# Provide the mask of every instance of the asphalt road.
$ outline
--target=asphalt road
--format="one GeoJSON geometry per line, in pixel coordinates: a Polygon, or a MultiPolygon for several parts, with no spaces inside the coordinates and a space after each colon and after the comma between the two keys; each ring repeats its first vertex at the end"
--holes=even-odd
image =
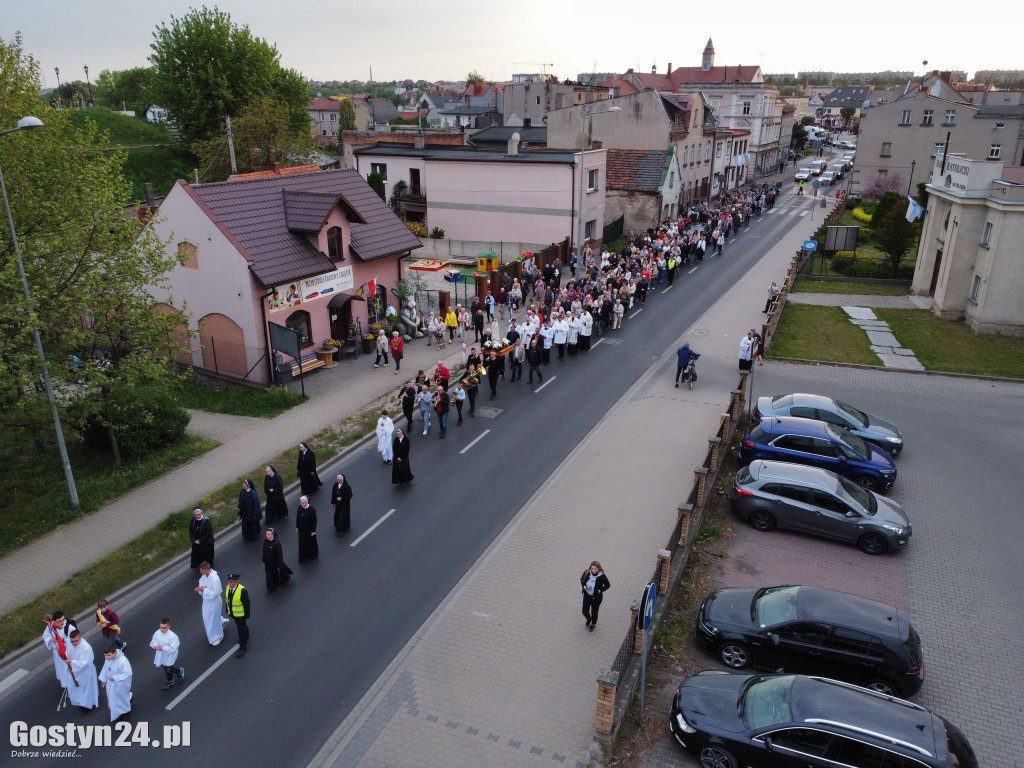
{"type": "MultiPolygon", "coordinates": [[[[664,350],[750,266],[796,224],[806,224],[808,217],[778,213],[744,228],[730,239],[723,258],[707,258],[699,268],[686,267],[670,291],[667,284],[652,289],[645,307],[635,306],[621,331],[606,334],[592,352],[546,366],[544,388],[503,380],[492,404],[483,384],[477,407],[501,409],[491,419],[479,414],[458,428],[453,408],[445,441],[438,440],[436,423],[427,438],[413,431],[410,462],[416,481],[404,489],[390,485],[391,466],[383,465],[373,443],[346,456],[341,467],[353,486],[353,528],[345,538],[335,538],[327,496],[338,466],[329,464],[319,469],[326,486],[311,500],[319,512],[320,558],[311,564],[298,565],[294,528],[279,524],[287,562],[297,572],[287,589],[265,597],[260,543],[244,544],[237,533],[218,546],[214,564],[223,579],[229,571],[239,570],[253,600],[248,656],[234,659],[235,627],[228,625],[224,643],[214,649],[205,642],[198,598],[192,590],[198,577],[186,567],[168,577],[122,616],[134,678],[134,723],[149,723],[149,738],[160,739],[163,725],[190,722],[191,755],[224,766],[305,764],[428,616],[533,493],[599,419],[654,361],[653,350],[664,350]],[[187,681],[164,693],[162,673],[153,666],[148,641],[163,616],[169,616],[183,643],[179,661],[187,670],[187,681]],[[356,545],[356,540],[393,508],[394,512],[356,545]],[[184,692],[188,694],[169,711],[165,708],[184,692]]],[[[50,659],[37,652],[17,666],[32,673],[0,692],[0,719],[38,725],[108,723],[108,712],[101,692],[101,708],[86,716],[73,709],[55,712],[60,693],[50,659]]],[[[184,750],[150,747],[80,749],[76,766],[118,766],[144,763],[148,766],[178,766],[184,750]]],[[[102,637],[87,633],[101,665],[102,637]]],[[[816,201],[807,197],[789,202],[807,211],[816,201]]]]}

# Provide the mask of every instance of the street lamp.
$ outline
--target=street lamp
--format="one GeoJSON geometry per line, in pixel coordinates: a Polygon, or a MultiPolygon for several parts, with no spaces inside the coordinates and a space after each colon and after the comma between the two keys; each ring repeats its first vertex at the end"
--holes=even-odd
{"type": "Polygon", "coordinates": [[[89,69],[87,65],[83,66],[83,67],[87,80],[87,85],[90,98],[89,106],[91,107],[94,106],[93,96],[91,88],[91,83],[89,79],[89,69]]]}
{"type": "MultiPolygon", "coordinates": [[[[58,411],[56,406],[38,326],[33,324],[33,336],[40,361],[45,389],[52,414],[59,449],[72,507],[75,512],[80,512],[80,503],[64,439],[58,411]]],[[[23,263],[1,167],[0,168],[0,192],[3,198],[9,228],[23,289],[27,311],[31,314],[32,308],[27,278],[23,263]]],[[[34,131],[44,128],[41,120],[32,116],[26,116],[18,121],[17,127],[0,132],[0,136],[23,130],[34,131]]]]}
{"type": "Polygon", "coordinates": [[[583,209],[583,188],[584,162],[588,132],[587,127],[587,120],[595,114],[617,112],[621,111],[621,107],[614,105],[606,109],[588,111],[583,108],[583,131],[581,135],[581,151],[579,191],[577,218],[576,249],[577,267],[582,270],[585,266],[582,260],[582,231],[583,209]]]}
{"type": "Polygon", "coordinates": [[[57,95],[58,102],[57,106],[60,110],[62,104],[61,97],[61,93],[60,72],[59,67],[55,67],[55,72],[57,79],[58,84],[57,95]]]}
{"type": "Polygon", "coordinates": [[[910,178],[908,184],[907,196],[910,197],[912,187],[914,171],[916,166],[916,159],[913,159],[911,166],[910,178]]]}

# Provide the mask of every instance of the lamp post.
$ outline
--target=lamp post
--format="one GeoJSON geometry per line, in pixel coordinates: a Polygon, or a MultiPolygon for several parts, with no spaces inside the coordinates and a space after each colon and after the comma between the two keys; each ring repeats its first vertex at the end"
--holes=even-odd
{"type": "Polygon", "coordinates": [[[588,132],[587,125],[588,118],[595,114],[615,112],[621,111],[621,107],[613,105],[607,109],[587,111],[583,108],[583,131],[581,135],[581,142],[579,182],[579,195],[577,211],[576,255],[577,261],[577,268],[581,270],[585,268],[582,258],[582,232],[583,210],[583,187],[584,163],[588,132]]]}
{"type": "Polygon", "coordinates": [[[910,178],[908,184],[907,196],[910,197],[910,193],[912,188],[913,178],[915,168],[916,164],[916,160],[912,160],[910,178]]]}
{"type": "Polygon", "coordinates": [[[58,84],[57,95],[57,100],[58,102],[57,106],[60,110],[62,103],[61,97],[61,93],[60,72],[59,67],[55,67],[54,71],[56,75],[58,84]]]}
{"type": "Polygon", "coordinates": [[[89,69],[87,65],[82,66],[87,79],[87,85],[90,98],[89,106],[91,107],[94,106],[93,96],[91,88],[91,83],[89,79],[89,69]]]}
{"type": "MultiPolygon", "coordinates": [[[[64,473],[72,507],[75,512],[80,512],[80,503],[64,439],[58,411],[56,406],[39,329],[33,323],[33,336],[40,361],[45,389],[52,415],[64,473]]],[[[9,228],[23,289],[27,311],[31,314],[32,308],[26,273],[24,268],[2,171],[0,166],[0,192],[3,198],[9,228]]],[[[43,128],[43,122],[36,117],[28,116],[18,120],[17,127],[0,132],[0,136],[23,130],[38,130],[43,128]]]]}

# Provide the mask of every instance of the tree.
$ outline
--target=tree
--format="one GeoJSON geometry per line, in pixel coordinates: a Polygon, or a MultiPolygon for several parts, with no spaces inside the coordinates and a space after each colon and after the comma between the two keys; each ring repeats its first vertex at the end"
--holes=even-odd
{"type": "Polygon", "coordinates": [[[466,79],[466,83],[467,87],[471,85],[484,83],[484,77],[480,74],[474,70],[472,70],[467,74],[466,79]]]}
{"type": "Polygon", "coordinates": [[[904,188],[904,184],[900,173],[894,173],[890,175],[884,175],[877,173],[870,177],[863,191],[864,196],[869,199],[880,199],[887,192],[895,192],[904,188]]]}
{"type": "Polygon", "coordinates": [[[905,199],[898,193],[891,190],[887,190],[881,196],[872,214],[872,222],[873,228],[885,219],[891,210],[898,208],[902,205],[905,212],[905,199]]]}
{"type": "Polygon", "coordinates": [[[906,218],[905,212],[899,205],[893,205],[883,215],[880,222],[877,210],[872,219],[872,235],[877,245],[886,255],[886,261],[891,275],[896,276],[901,263],[915,241],[915,228],[906,218]]]}
{"type": "MultiPolygon", "coordinates": [[[[238,174],[259,171],[265,163],[278,163],[282,168],[310,163],[314,156],[312,138],[308,129],[297,135],[291,129],[284,106],[274,101],[265,100],[254,103],[232,120],[232,134],[238,174]]],[[[202,178],[208,181],[218,181],[227,179],[231,172],[225,129],[220,135],[192,144],[192,151],[199,159],[202,178]]]]}
{"type": "Polygon", "coordinates": [[[298,73],[280,66],[278,49],[264,39],[254,37],[248,27],[234,25],[227,13],[204,7],[198,11],[194,9],[180,19],[172,16],[170,24],[161,23],[153,33],[152,53],[149,59],[153,66],[152,91],[155,102],[168,109],[188,143],[215,135],[221,128],[224,116],[240,114],[245,107],[262,99],[276,100],[284,106],[291,129],[295,132],[308,129],[308,97],[305,82],[298,73]]]}
{"type": "Polygon", "coordinates": [[[371,172],[367,178],[367,182],[372,189],[380,196],[382,200],[386,200],[386,183],[382,175],[377,172],[371,172]]]}
{"type": "Polygon", "coordinates": [[[338,118],[340,131],[349,130],[357,130],[355,110],[350,98],[343,98],[340,105],[338,118]]]}
{"type": "Polygon", "coordinates": [[[840,115],[843,120],[843,127],[847,127],[856,113],[856,108],[849,106],[845,106],[840,109],[840,115]]]}
{"type": "Polygon", "coordinates": [[[118,110],[125,108],[135,111],[137,116],[143,117],[154,102],[151,97],[151,83],[153,72],[151,67],[137,67],[120,71],[103,70],[97,79],[95,88],[96,104],[118,110]]]}
{"type": "Polygon", "coordinates": [[[396,214],[401,214],[401,204],[402,198],[405,194],[408,186],[404,180],[397,180],[393,186],[392,193],[388,202],[396,214]]]}
{"type": "Polygon", "coordinates": [[[807,132],[805,127],[801,123],[793,126],[792,139],[792,144],[794,147],[802,149],[805,145],[807,141],[807,132]]]}
{"type": "MultiPolygon", "coordinates": [[[[125,153],[89,150],[105,143],[91,120],[79,129],[71,120],[71,110],[39,109],[39,65],[32,57],[23,53],[18,36],[10,43],[0,39],[0,112],[6,129],[15,116],[35,113],[45,123],[44,131],[16,133],[3,139],[3,170],[31,296],[31,312],[25,302],[6,217],[0,219],[0,332],[0,434],[13,441],[48,431],[32,418],[45,413],[45,398],[32,327],[39,328],[59,400],[72,440],[97,396],[122,403],[130,393],[156,390],[161,382],[174,381],[172,357],[154,355],[154,350],[179,351],[168,318],[149,312],[154,302],[151,290],[160,286],[177,260],[130,209],[130,186],[120,173],[125,153]],[[91,363],[95,355],[106,353],[113,363],[104,369],[91,363]],[[84,362],[63,364],[73,356],[84,362]]],[[[99,420],[110,427],[109,445],[116,462],[120,460],[117,430],[130,411],[112,409],[99,420]]]]}

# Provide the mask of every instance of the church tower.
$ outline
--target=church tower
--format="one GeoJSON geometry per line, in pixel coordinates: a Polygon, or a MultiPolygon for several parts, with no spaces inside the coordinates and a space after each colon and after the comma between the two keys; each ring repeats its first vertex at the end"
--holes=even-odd
{"type": "Polygon", "coordinates": [[[701,70],[704,71],[709,71],[714,65],[714,56],[715,52],[711,38],[710,37],[703,52],[701,70]]]}

